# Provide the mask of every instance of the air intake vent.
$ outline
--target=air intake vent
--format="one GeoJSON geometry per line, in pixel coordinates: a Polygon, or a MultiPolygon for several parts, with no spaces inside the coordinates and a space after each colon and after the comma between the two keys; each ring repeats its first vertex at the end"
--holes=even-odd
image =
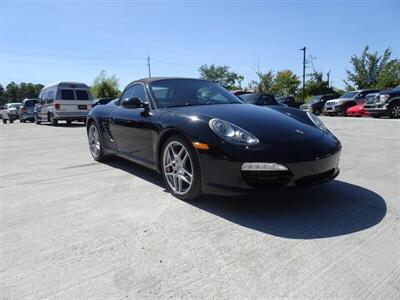
{"type": "Polygon", "coordinates": [[[103,127],[107,135],[111,141],[114,141],[113,137],[110,130],[109,119],[103,119],[102,123],[103,125],[103,127]]]}

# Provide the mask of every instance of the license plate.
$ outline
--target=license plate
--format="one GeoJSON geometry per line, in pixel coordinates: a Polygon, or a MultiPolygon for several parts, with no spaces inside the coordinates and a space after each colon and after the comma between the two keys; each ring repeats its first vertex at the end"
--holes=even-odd
{"type": "Polygon", "coordinates": [[[78,109],[81,110],[86,110],[87,108],[87,106],[85,105],[78,105],[78,109]]]}

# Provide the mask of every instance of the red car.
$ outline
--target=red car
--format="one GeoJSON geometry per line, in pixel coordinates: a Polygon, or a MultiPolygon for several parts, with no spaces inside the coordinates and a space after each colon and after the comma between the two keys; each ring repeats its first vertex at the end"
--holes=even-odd
{"type": "Polygon", "coordinates": [[[353,116],[360,117],[368,115],[364,108],[364,104],[360,104],[353,106],[347,109],[347,115],[349,116],[353,116]]]}

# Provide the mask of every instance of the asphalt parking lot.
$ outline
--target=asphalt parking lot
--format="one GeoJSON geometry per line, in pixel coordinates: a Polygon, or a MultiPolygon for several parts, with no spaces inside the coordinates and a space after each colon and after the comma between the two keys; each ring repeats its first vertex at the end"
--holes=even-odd
{"type": "Polygon", "coordinates": [[[94,162],[89,154],[84,126],[60,127],[19,123],[0,125],[1,256],[0,261],[1,299],[81,299],[198,298],[251,299],[279,297],[298,298],[310,297],[350,299],[400,299],[400,120],[336,118],[322,117],[325,123],[343,143],[340,175],[335,181],[307,189],[267,194],[263,197],[220,198],[211,196],[194,203],[181,202],[165,192],[162,177],[153,172],[121,159],[112,160],[106,164],[94,162]]]}

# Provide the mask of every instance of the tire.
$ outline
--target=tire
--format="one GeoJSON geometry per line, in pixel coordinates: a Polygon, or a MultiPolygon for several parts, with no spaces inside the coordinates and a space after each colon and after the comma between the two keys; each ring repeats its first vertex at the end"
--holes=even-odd
{"type": "Polygon", "coordinates": [[[26,120],[22,119],[20,119],[21,124],[22,123],[26,123],[26,120]]]}
{"type": "Polygon", "coordinates": [[[10,124],[14,122],[14,121],[11,117],[9,120],[10,124]]]}
{"type": "Polygon", "coordinates": [[[4,119],[3,117],[2,122],[3,120],[3,124],[7,124],[7,119],[4,119]]]}
{"type": "Polygon", "coordinates": [[[70,126],[72,122],[70,121],[72,120],[66,120],[67,127],[68,126],[70,126]]]}
{"type": "Polygon", "coordinates": [[[48,116],[49,122],[50,122],[52,126],[58,126],[58,120],[55,118],[54,118],[52,114],[49,114],[48,116]]]}
{"type": "Polygon", "coordinates": [[[336,116],[336,113],[329,113],[327,114],[331,117],[336,116]]]}
{"type": "Polygon", "coordinates": [[[313,113],[317,116],[319,116],[321,114],[321,110],[319,109],[315,109],[313,113]]]}
{"type": "Polygon", "coordinates": [[[400,104],[396,104],[391,108],[390,113],[390,117],[393,118],[400,118],[400,104]]]}
{"type": "Polygon", "coordinates": [[[160,159],[160,166],[167,189],[172,195],[179,199],[188,201],[189,200],[194,200],[198,198],[202,195],[201,182],[201,170],[197,155],[192,145],[183,137],[179,135],[176,135],[169,138],[164,144],[160,159]]]}
{"type": "Polygon", "coordinates": [[[381,118],[381,115],[377,114],[372,114],[372,117],[375,118],[381,118]]]}
{"type": "Polygon", "coordinates": [[[105,157],[103,147],[103,143],[101,139],[101,135],[98,127],[95,122],[92,122],[89,127],[88,131],[87,132],[90,152],[92,156],[95,161],[104,161],[105,157]]]}

